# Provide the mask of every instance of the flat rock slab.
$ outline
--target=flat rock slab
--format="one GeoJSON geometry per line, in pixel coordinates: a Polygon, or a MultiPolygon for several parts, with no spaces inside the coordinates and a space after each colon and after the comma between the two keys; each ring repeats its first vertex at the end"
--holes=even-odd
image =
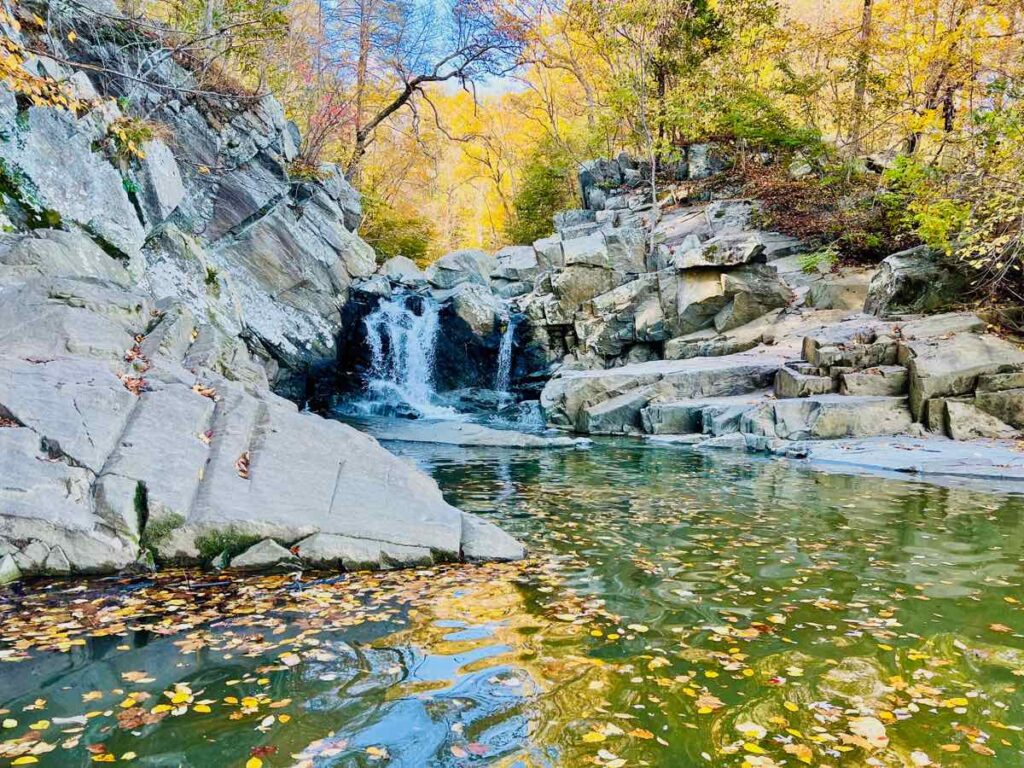
{"type": "MultiPolygon", "coordinates": [[[[650,400],[657,396],[687,399],[741,395],[769,388],[786,358],[773,348],[761,347],[751,351],[719,357],[656,361],[634,364],[612,369],[568,372],[547,382],[541,396],[541,404],[549,421],[555,425],[585,431],[594,406],[647,386],[650,400]]],[[[630,399],[631,407],[644,407],[630,399]]]]}
{"type": "Polygon", "coordinates": [[[490,447],[523,449],[576,447],[588,444],[590,440],[563,436],[549,437],[507,430],[498,430],[474,423],[436,420],[408,420],[373,425],[370,430],[377,440],[443,444],[473,447],[490,447]]]}
{"type": "Polygon", "coordinates": [[[870,469],[918,475],[941,475],[953,477],[1005,481],[1022,484],[1013,490],[1024,491],[1024,453],[1013,449],[1012,443],[1000,441],[973,442],[967,443],[938,437],[922,438],[899,436],[827,441],[810,441],[790,445],[788,450],[791,454],[797,448],[809,461],[854,466],[870,469]]]}

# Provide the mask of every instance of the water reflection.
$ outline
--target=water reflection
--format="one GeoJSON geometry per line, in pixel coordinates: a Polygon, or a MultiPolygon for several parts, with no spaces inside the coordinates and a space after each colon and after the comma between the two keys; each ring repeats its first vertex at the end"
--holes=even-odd
{"type": "Polygon", "coordinates": [[[38,756],[42,765],[91,766],[96,744],[117,757],[133,751],[146,766],[241,766],[254,754],[269,766],[748,766],[1021,766],[1024,636],[1021,499],[885,479],[814,472],[780,462],[611,442],[588,451],[521,452],[418,445],[393,446],[436,477],[452,503],[494,519],[527,542],[535,557],[526,564],[305,580],[241,579],[203,587],[192,581],[101,588],[63,586],[0,602],[1,649],[41,643],[59,617],[68,642],[81,628],[86,641],[60,654],[21,648],[22,661],[0,663],[0,709],[19,720],[0,737],[23,741],[33,719],[89,716],[79,725],[39,730],[36,741],[56,747],[38,756]],[[122,701],[138,696],[143,714],[182,684],[211,706],[145,722],[126,722],[122,701]],[[865,717],[883,729],[886,743],[865,741],[865,717]],[[115,619],[125,626],[105,636],[92,636],[115,619]],[[243,713],[237,701],[259,696],[253,712],[243,713]]]}

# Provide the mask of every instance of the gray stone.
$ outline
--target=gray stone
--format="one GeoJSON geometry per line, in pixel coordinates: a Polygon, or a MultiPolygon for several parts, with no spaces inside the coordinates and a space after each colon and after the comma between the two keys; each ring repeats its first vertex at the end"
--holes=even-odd
{"type": "Polygon", "coordinates": [[[695,180],[704,179],[721,171],[728,167],[728,162],[721,155],[713,144],[693,144],[688,147],[687,154],[689,173],[689,178],[695,180]]]}
{"type": "Polygon", "coordinates": [[[549,237],[540,239],[534,242],[533,246],[537,254],[539,265],[542,270],[558,269],[563,268],[565,265],[561,236],[556,235],[549,237]]]}
{"type": "Polygon", "coordinates": [[[441,289],[450,289],[462,283],[473,283],[484,286],[489,286],[491,273],[495,267],[495,259],[483,251],[468,249],[452,252],[442,257],[432,264],[427,271],[427,278],[432,285],[441,289]]]}
{"type": "Polygon", "coordinates": [[[476,336],[485,337],[495,332],[506,312],[503,302],[486,287],[475,283],[459,283],[448,300],[456,316],[464,322],[476,336]]]}
{"type": "Polygon", "coordinates": [[[101,472],[108,455],[112,452],[137,401],[105,364],[88,360],[68,358],[36,363],[0,357],[0,408],[47,442],[48,450],[94,473],[101,472]]]}
{"type": "Polygon", "coordinates": [[[997,392],[1006,390],[1019,389],[1024,389],[1024,371],[1004,374],[983,375],[979,376],[976,388],[977,393],[997,392]]]}
{"type": "Polygon", "coordinates": [[[613,435],[618,434],[639,434],[644,432],[641,413],[645,406],[655,397],[667,389],[658,385],[652,385],[635,389],[584,408],[577,425],[578,430],[587,434],[613,435]]]}
{"type": "Polygon", "coordinates": [[[827,274],[811,284],[806,300],[807,305],[820,309],[833,309],[860,310],[864,305],[868,292],[870,273],[862,271],[846,271],[836,274],[827,274]]]}
{"type": "Polygon", "coordinates": [[[96,235],[121,252],[129,256],[138,252],[144,240],[144,231],[124,188],[121,175],[101,154],[91,151],[95,128],[86,117],[78,121],[70,112],[30,106],[23,119],[0,125],[9,138],[0,143],[0,158],[5,164],[7,176],[17,179],[15,193],[22,205],[43,216],[52,211],[63,223],[73,223],[96,235]]]}
{"type": "Polygon", "coordinates": [[[518,560],[526,555],[523,545],[496,526],[475,515],[463,513],[462,546],[462,557],[468,561],[495,560],[518,560]]]}
{"type": "Polygon", "coordinates": [[[382,275],[375,275],[355,280],[350,288],[353,292],[375,297],[386,298],[392,294],[391,282],[388,278],[382,275]]]}
{"type": "MultiPolygon", "coordinates": [[[[981,438],[1012,439],[1019,437],[1019,432],[1011,426],[992,415],[970,403],[947,400],[945,404],[946,414],[946,424],[949,437],[955,440],[968,440],[981,438]]],[[[1020,402],[1024,407],[1024,397],[1020,402]]]]}
{"type": "Polygon", "coordinates": [[[323,164],[320,169],[326,172],[326,181],[322,184],[325,190],[341,211],[344,225],[347,230],[354,233],[358,230],[363,217],[363,213],[360,194],[349,182],[340,167],[334,164],[323,164]]]}
{"type": "Polygon", "coordinates": [[[264,539],[246,550],[241,554],[230,560],[230,568],[244,570],[265,570],[284,565],[290,566],[295,564],[296,558],[290,551],[271,539],[264,539]]]}
{"type": "Polygon", "coordinates": [[[169,147],[163,141],[154,140],[143,143],[144,159],[140,161],[139,168],[136,174],[139,188],[138,199],[148,229],[152,229],[163,222],[170,216],[185,197],[185,187],[175,158],[169,147]]]}
{"type": "Polygon", "coordinates": [[[830,393],[834,391],[834,382],[830,376],[822,376],[801,374],[786,365],[777,372],[774,384],[774,391],[777,398],[797,398],[830,393]]]}
{"type": "Polygon", "coordinates": [[[861,371],[844,373],[840,375],[840,392],[845,395],[860,396],[898,396],[906,394],[908,390],[908,376],[906,368],[902,366],[879,366],[861,371]]]}
{"type": "Polygon", "coordinates": [[[387,423],[374,425],[370,428],[373,435],[380,440],[496,448],[529,449],[561,448],[582,446],[588,442],[584,439],[561,436],[553,437],[532,434],[504,429],[493,429],[477,423],[445,420],[439,421],[418,419],[414,420],[397,420],[387,423]]]}
{"type": "Polygon", "coordinates": [[[783,360],[770,354],[743,353],[719,358],[696,358],[674,361],[657,361],[633,364],[610,370],[565,371],[548,381],[541,394],[541,405],[549,422],[556,426],[568,427],[584,433],[587,429],[586,410],[639,388],[663,382],[667,385],[662,393],[677,400],[737,395],[762,390],[770,386],[783,360]]]}
{"type": "Polygon", "coordinates": [[[554,227],[556,231],[561,232],[569,228],[596,222],[596,213],[591,210],[579,209],[563,211],[556,213],[553,218],[554,227]]]}
{"type": "Polygon", "coordinates": [[[93,512],[90,492],[91,472],[50,456],[40,435],[27,428],[1,428],[0,433],[0,474],[5,480],[0,492],[0,537],[8,540],[30,542],[16,557],[20,570],[26,574],[39,572],[52,548],[56,546],[67,556],[73,569],[80,572],[107,572],[124,567],[135,559],[137,547],[129,541],[112,533],[109,526],[93,512]]]}
{"type": "Polygon", "coordinates": [[[995,391],[976,392],[975,403],[978,409],[993,416],[1017,429],[1024,429],[1024,388],[995,391]]]}
{"type": "Polygon", "coordinates": [[[426,274],[409,258],[399,255],[389,259],[380,267],[379,272],[394,282],[407,287],[421,287],[427,284],[426,274]]]}
{"type": "Polygon", "coordinates": [[[941,256],[924,245],[886,257],[871,281],[864,307],[865,312],[877,315],[934,312],[961,301],[966,284],[966,277],[941,262],[941,256]]]}
{"type": "Polygon", "coordinates": [[[491,278],[505,280],[511,282],[533,282],[540,270],[537,253],[532,246],[508,246],[495,254],[497,264],[491,273],[491,278]]]}
{"type": "Polygon", "coordinates": [[[29,232],[3,236],[0,240],[0,264],[28,268],[44,276],[87,278],[111,282],[126,288],[132,280],[120,261],[110,256],[83,234],[50,229],[37,229],[29,232]]]}
{"type": "Polygon", "coordinates": [[[573,314],[579,306],[599,295],[606,293],[614,287],[615,278],[611,270],[579,264],[570,266],[554,275],[551,280],[553,291],[558,300],[558,319],[549,320],[550,324],[562,324],[563,319],[571,322],[573,314]]]}
{"type": "Polygon", "coordinates": [[[899,325],[900,333],[903,339],[911,340],[940,337],[946,337],[961,333],[984,333],[988,325],[975,314],[966,312],[933,315],[914,319],[899,325]]]}
{"type": "Polygon", "coordinates": [[[563,241],[564,258],[566,267],[578,265],[611,269],[611,259],[603,233],[595,233],[563,241]]]}
{"type": "Polygon", "coordinates": [[[0,560],[0,586],[16,582],[22,578],[21,572],[11,554],[5,554],[0,560]]]}
{"type": "Polygon", "coordinates": [[[920,419],[925,402],[932,397],[968,394],[973,391],[979,376],[1024,370],[1024,353],[1013,344],[995,336],[972,334],[958,334],[950,338],[901,342],[900,347],[900,362],[907,366],[910,379],[910,405],[915,418],[920,419]]]}
{"type": "Polygon", "coordinates": [[[48,553],[42,564],[42,572],[48,575],[66,575],[72,572],[72,565],[63,551],[60,546],[54,546],[48,553]]]}
{"type": "Polygon", "coordinates": [[[710,438],[697,443],[695,447],[701,449],[714,449],[747,450],[747,441],[744,435],[737,433],[731,433],[710,438]]]}
{"type": "Polygon", "coordinates": [[[862,437],[905,433],[913,423],[905,398],[891,397],[850,397],[838,395],[819,395],[807,398],[780,400],[770,405],[774,417],[776,437],[789,440],[824,439],[828,440],[849,437],[862,437]]]}
{"type": "Polygon", "coordinates": [[[706,267],[725,267],[736,266],[765,260],[765,244],[757,233],[747,233],[725,234],[719,235],[701,244],[699,248],[693,248],[689,240],[681,247],[674,260],[674,266],[679,270],[706,267]]]}

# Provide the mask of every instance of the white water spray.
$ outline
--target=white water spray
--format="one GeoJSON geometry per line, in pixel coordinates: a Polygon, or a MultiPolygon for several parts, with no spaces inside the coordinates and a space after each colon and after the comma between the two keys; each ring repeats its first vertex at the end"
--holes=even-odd
{"type": "Polygon", "coordinates": [[[383,299],[375,310],[365,318],[366,339],[371,353],[371,368],[367,375],[367,387],[374,400],[386,406],[410,408],[424,416],[445,417],[453,415],[452,409],[438,405],[434,382],[434,356],[439,325],[439,306],[429,298],[400,295],[387,299],[383,299]]]}
{"type": "Polygon", "coordinates": [[[519,321],[518,316],[512,315],[508,320],[500,341],[494,387],[497,392],[507,394],[510,387],[515,335],[516,327],[519,321]]]}

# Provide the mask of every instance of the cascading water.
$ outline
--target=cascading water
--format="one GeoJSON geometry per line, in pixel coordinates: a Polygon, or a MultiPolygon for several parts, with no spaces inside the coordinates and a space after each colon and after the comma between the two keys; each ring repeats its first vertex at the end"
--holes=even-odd
{"type": "Polygon", "coordinates": [[[516,328],[519,322],[519,316],[511,315],[508,320],[500,341],[494,387],[498,393],[507,394],[510,387],[515,335],[516,328]]]}
{"type": "Polygon", "coordinates": [[[412,410],[422,416],[445,417],[453,415],[452,409],[438,405],[434,384],[434,356],[439,325],[439,307],[432,299],[405,294],[382,300],[376,309],[364,319],[366,338],[371,354],[371,366],[366,378],[367,389],[375,404],[387,410],[412,410]]]}

